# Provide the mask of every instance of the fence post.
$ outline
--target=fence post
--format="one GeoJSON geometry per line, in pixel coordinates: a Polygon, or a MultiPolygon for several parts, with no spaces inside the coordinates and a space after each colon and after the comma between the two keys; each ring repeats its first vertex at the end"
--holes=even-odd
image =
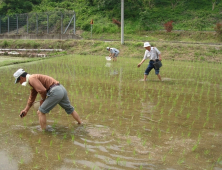
{"type": "Polygon", "coordinates": [[[63,34],[63,14],[61,12],[61,34],[63,34]]]}
{"type": "Polygon", "coordinates": [[[1,33],[1,16],[0,18],[0,35],[1,33]]]}
{"type": "Polygon", "coordinates": [[[16,15],[17,21],[17,35],[18,33],[18,15],[16,15]]]}
{"type": "Polygon", "coordinates": [[[27,13],[27,34],[29,33],[28,26],[29,28],[29,23],[28,20],[29,22],[29,17],[27,13]]]}
{"type": "Polygon", "coordinates": [[[75,28],[76,26],[75,27],[76,24],[76,15],[74,11],[74,29],[73,27],[74,32],[73,32],[75,36],[76,32],[75,28]]]}
{"type": "Polygon", "coordinates": [[[36,34],[38,34],[38,16],[36,12],[36,34]]]}
{"type": "Polygon", "coordinates": [[[9,15],[8,17],[8,35],[9,33],[9,15]]]}
{"type": "Polygon", "coordinates": [[[49,34],[49,14],[47,12],[47,34],[49,34]]]}
{"type": "Polygon", "coordinates": [[[93,24],[91,24],[91,39],[92,37],[93,24]]]}

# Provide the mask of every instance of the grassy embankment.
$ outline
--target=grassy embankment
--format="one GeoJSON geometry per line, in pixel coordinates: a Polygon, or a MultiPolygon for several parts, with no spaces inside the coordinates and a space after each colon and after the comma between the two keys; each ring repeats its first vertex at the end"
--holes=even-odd
{"type": "MultiPolygon", "coordinates": [[[[63,56],[67,54],[73,54],[86,55],[99,56],[103,57],[108,55],[106,48],[107,46],[119,48],[120,52],[119,57],[129,57],[138,58],[138,62],[142,58],[144,53],[143,42],[146,41],[150,41],[151,45],[155,46],[162,52],[162,56],[164,60],[174,60],[210,62],[217,62],[221,63],[222,59],[222,45],[218,39],[215,32],[176,32],[168,33],[162,31],[158,32],[144,32],[139,35],[132,35],[126,34],[124,38],[125,40],[125,44],[121,46],[120,38],[120,34],[94,34],[91,40],[90,34],[86,32],[81,35],[85,39],[79,40],[0,40],[0,48],[27,49],[63,49],[65,52],[53,52],[48,55],[52,57],[59,56],[63,56]]],[[[15,61],[11,59],[10,60],[0,64],[0,66],[15,64],[21,62],[28,62],[32,61],[39,60],[39,58],[29,58],[31,59],[21,60],[15,61]]]]}

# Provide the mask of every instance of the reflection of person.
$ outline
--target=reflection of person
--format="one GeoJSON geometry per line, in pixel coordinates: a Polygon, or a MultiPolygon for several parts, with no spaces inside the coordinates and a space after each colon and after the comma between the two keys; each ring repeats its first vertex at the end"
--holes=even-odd
{"type": "Polygon", "coordinates": [[[117,57],[119,53],[119,50],[115,48],[106,47],[108,48],[105,48],[109,51],[110,51],[109,57],[113,58],[113,61],[117,61],[117,57]]]}
{"type": "Polygon", "coordinates": [[[22,69],[18,69],[14,74],[15,80],[16,78],[15,83],[19,83],[24,86],[28,85],[31,89],[30,95],[26,106],[20,113],[21,118],[25,116],[31,107],[35,100],[38,93],[42,96],[41,97],[40,106],[37,112],[39,118],[39,122],[41,126],[41,127],[44,131],[46,128],[46,113],[48,113],[58,104],[64,109],[65,109],[66,113],[72,115],[72,117],[79,123],[77,124],[81,124],[81,121],[79,116],[77,112],[75,111],[68,98],[66,89],[56,80],[46,75],[38,74],[33,74],[31,75],[26,72],[22,69]]]}
{"type": "Polygon", "coordinates": [[[144,57],[140,63],[139,62],[138,67],[140,67],[144,61],[148,58],[150,59],[149,64],[146,70],[145,69],[144,77],[144,81],[146,81],[146,79],[150,71],[154,68],[155,70],[155,73],[158,77],[160,81],[161,79],[161,77],[159,73],[160,72],[159,69],[155,69],[154,65],[153,66],[154,61],[159,61],[159,60],[161,61],[162,60],[160,51],[155,47],[150,47],[152,46],[148,43],[150,42],[146,42],[145,41],[144,46],[146,50],[144,56],[144,57]]]}

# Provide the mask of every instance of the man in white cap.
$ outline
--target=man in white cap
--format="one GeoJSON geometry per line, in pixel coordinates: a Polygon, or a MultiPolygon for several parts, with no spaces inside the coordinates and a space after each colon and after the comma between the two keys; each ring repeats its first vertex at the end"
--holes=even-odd
{"type": "Polygon", "coordinates": [[[64,109],[65,109],[66,113],[72,115],[72,117],[79,123],[77,124],[81,124],[81,122],[80,118],[78,114],[74,109],[74,108],[70,103],[69,98],[68,98],[66,89],[56,80],[49,76],[40,74],[33,74],[31,75],[26,72],[22,69],[18,69],[13,75],[15,78],[15,83],[19,83],[24,86],[30,86],[31,90],[29,98],[26,106],[20,113],[20,117],[23,118],[27,113],[31,107],[35,100],[38,93],[42,96],[41,97],[40,106],[37,112],[39,118],[39,122],[43,131],[44,130],[46,129],[46,113],[48,113],[58,104],[64,109]]]}
{"type": "Polygon", "coordinates": [[[117,57],[119,53],[119,50],[115,48],[112,48],[108,47],[105,49],[108,49],[106,50],[110,52],[109,57],[113,58],[113,61],[117,61],[117,57]]]}
{"type": "Polygon", "coordinates": [[[144,57],[140,63],[139,62],[138,67],[140,67],[144,61],[148,58],[150,59],[149,64],[146,70],[145,69],[144,77],[144,81],[146,81],[146,79],[150,71],[154,68],[155,69],[155,73],[158,77],[160,81],[161,79],[161,77],[159,73],[159,68],[157,69],[156,70],[153,64],[156,60],[156,62],[160,60],[160,61],[162,60],[160,51],[155,47],[151,47],[150,43],[149,42],[145,42],[144,44],[144,48],[146,49],[144,56],[144,57]]]}

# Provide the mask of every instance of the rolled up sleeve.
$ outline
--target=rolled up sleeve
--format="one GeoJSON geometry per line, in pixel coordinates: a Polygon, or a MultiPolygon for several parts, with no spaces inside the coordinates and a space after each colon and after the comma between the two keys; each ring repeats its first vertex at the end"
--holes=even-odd
{"type": "Polygon", "coordinates": [[[144,56],[143,60],[144,59],[145,60],[150,57],[150,54],[148,50],[146,50],[144,56]]]}
{"type": "Polygon", "coordinates": [[[161,53],[156,47],[155,47],[155,49],[159,56],[161,53]]]}
{"type": "Polygon", "coordinates": [[[33,103],[35,100],[38,93],[40,94],[42,99],[45,99],[46,98],[47,90],[40,81],[36,78],[31,78],[29,82],[30,84],[33,88],[31,91],[28,102],[29,105],[33,103]]]}
{"type": "Polygon", "coordinates": [[[35,100],[38,93],[37,92],[35,89],[31,89],[29,98],[27,103],[29,106],[33,106],[32,105],[35,100]]]}

